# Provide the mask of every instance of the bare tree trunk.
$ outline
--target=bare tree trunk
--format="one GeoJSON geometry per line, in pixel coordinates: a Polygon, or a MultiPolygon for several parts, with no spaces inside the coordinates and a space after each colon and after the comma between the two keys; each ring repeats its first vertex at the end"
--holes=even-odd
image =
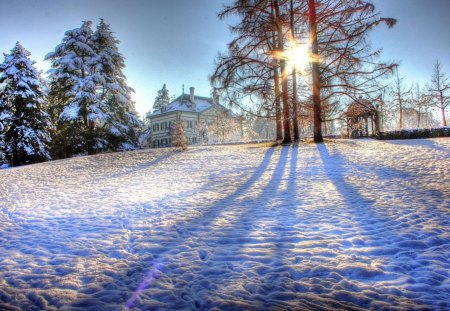
{"type": "Polygon", "coordinates": [[[439,92],[439,99],[440,107],[439,107],[441,112],[442,118],[442,123],[444,127],[447,126],[445,115],[445,111],[444,104],[443,93],[441,89],[439,92]]]}
{"type": "Polygon", "coordinates": [[[402,100],[400,94],[398,95],[399,111],[399,129],[402,129],[403,127],[403,105],[402,100]]]}
{"type": "Polygon", "coordinates": [[[417,128],[420,128],[421,116],[421,111],[422,105],[420,95],[420,91],[419,84],[417,84],[417,90],[416,88],[417,94],[417,112],[418,110],[417,119],[417,128]]]}
{"type": "MultiPolygon", "coordinates": [[[[293,137],[294,142],[298,142],[300,138],[299,132],[298,115],[298,111],[297,88],[297,77],[296,70],[297,69],[293,68],[292,75],[292,95],[293,117],[293,129],[294,139],[293,137]]],[[[294,13],[293,0],[290,0],[290,21],[292,41],[293,39],[295,42],[294,17],[294,13]]]]}
{"type": "Polygon", "coordinates": [[[310,39],[312,47],[312,55],[313,59],[312,64],[313,94],[313,110],[314,132],[314,142],[323,142],[322,131],[321,110],[320,87],[319,55],[318,51],[317,32],[316,9],[315,4],[315,0],[309,0],[309,13],[310,35],[310,39]]]}
{"type": "MultiPolygon", "coordinates": [[[[283,143],[291,143],[292,141],[290,127],[290,118],[288,90],[288,86],[286,65],[286,61],[283,59],[280,60],[281,76],[282,99],[283,109],[283,126],[284,134],[283,143]]],[[[284,41],[281,22],[280,12],[279,7],[278,0],[274,0],[275,16],[275,21],[277,28],[278,51],[284,51],[284,41]]]]}
{"type": "Polygon", "coordinates": [[[274,86],[275,104],[275,108],[276,128],[276,140],[281,140],[283,139],[282,130],[281,109],[280,96],[279,75],[278,69],[277,66],[274,66],[274,86]]]}

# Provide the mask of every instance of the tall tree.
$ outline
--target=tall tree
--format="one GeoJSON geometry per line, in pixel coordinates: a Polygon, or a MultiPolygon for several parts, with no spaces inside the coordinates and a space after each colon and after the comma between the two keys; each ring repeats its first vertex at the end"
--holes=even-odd
{"type": "Polygon", "coordinates": [[[59,149],[66,149],[67,155],[84,152],[93,153],[97,150],[97,143],[103,144],[103,140],[96,137],[94,123],[100,116],[104,121],[106,117],[96,105],[99,101],[96,91],[96,84],[91,73],[91,63],[96,54],[93,48],[92,37],[92,22],[86,20],[80,27],[66,32],[61,44],[56,47],[55,51],[46,55],[46,59],[51,61],[52,67],[49,71],[50,89],[49,95],[52,105],[51,109],[58,117],[57,137],[54,138],[55,142],[67,142],[59,149]]]}
{"type": "Polygon", "coordinates": [[[287,103],[288,97],[287,84],[282,81],[281,60],[275,56],[279,53],[280,42],[284,43],[284,38],[278,35],[278,30],[283,28],[284,18],[280,11],[276,19],[275,6],[279,6],[279,1],[271,0],[237,0],[227,6],[219,13],[219,17],[223,18],[231,15],[240,16],[239,22],[231,27],[231,31],[237,36],[229,45],[227,53],[218,55],[215,71],[211,79],[214,85],[223,90],[230,103],[238,106],[248,113],[260,117],[267,117],[266,112],[272,110],[276,126],[277,139],[282,139],[282,125],[286,126],[285,121],[281,119],[281,114],[289,113],[289,108],[286,113],[280,106],[282,101],[284,106],[288,107],[287,103]],[[267,101],[272,101],[273,105],[267,105],[267,101]],[[250,106],[256,103],[257,109],[250,106]]]}
{"type": "Polygon", "coordinates": [[[416,112],[417,120],[417,128],[421,128],[422,126],[422,116],[426,116],[427,115],[426,111],[429,106],[429,97],[423,90],[417,82],[416,84],[413,91],[414,94],[411,99],[412,107],[416,112]]]}
{"type": "MultiPolygon", "coordinates": [[[[293,115],[292,113],[293,125],[293,141],[297,143],[300,139],[299,125],[298,116],[298,102],[297,77],[297,73],[295,65],[292,70],[292,107],[293,115]]],[[[290,0],[290,23],[291,41],[295,43],[296,42],[295,25],[295,19],[294,0],[290,0]]]]}
{"type": "Polygon", "coordinates": [[[125,150],[132,149],[137,143],[137,131],[141,124],[134,109],[134,104],[131,98],[132,89],[126,85],[126,78],[123,72],[125,66],[123,57],[118,50],[118,41],[114,37],[108,24],[101,20],[94,34],[91,28],[93,22],[87,21],[82,23],[81,27],[66,32],[61,44],[56,47],[54,52],[49,53],[46,57],[52,64],[52,68],[49,72],[50,77],[50,96],[49,100],[52,105],[52,115],[57,116],[58,124],[55,141],[60,144],[59,149],[67,150],[65,156],[77,153],[86,152],[90,154],[105,150],[125,150]]]}
{"type": "Polygon", "coordinates": [[[393,112],[398,114],[398,121],[397,125],[399,129],[402,129],[404,125],[403,117],[405,109],[409,108],[411,93],[411,88],[407,88],[404,83],[404,78],[399,75],[399,71],[397,69],[396,72],[394,83],[390,90],[390,96],[391,98],[390,103],[390,107],[393,112]]]}
{"type": "Polygon", "coordinates": [[[316,3],[315,0],[309,0],[308,9],[309,24],[310,30],[310,36],[312,59],[312,70],[313,104],[313,111],[314,133],[314,142],[322,142],[323,140],[322,134],[321,103],[321,99],[320,94],[321,86],[319,64],[319,50],[318,46],[317,25],[316,3]]]}
{"type": "Polygon", "coordinates": [[[127,85],[125,74],[123,72],[125,65],[124,58],[118,49],[119,42],[114,36],[108,24],[101,19],[92,37],[93,48],[96,55],[91,61],[93,79],[96,83],[96,91],[98,95],[99,101],[96,106],[99,112],[98,120],[103,123],[102,128],[108,131],[106,138],[107,144],[106,148],[113,150],[132,150],[136,145],[138,137],[138,131],[142,125],[138,117],[134,107],[134,103],[131,98],[131,93],[135,91],[127,85]]]}
{"type": "Polygon", "coordinates": [[[437,59],[433,67],[433,72],[430,85],[428,86],[428,90],[430,94],[433,101],[434,106],[438,108],[441,114],[442,126],[447,126],[446,117],[445,111],[450,103],[450,84],[447,75],[443,71],[441,64],[437,59]]]}
{"type": "Polygon", "coordinates": [[[380,17],[371,0],[308,0],[308,11],[303,13],[308,18],[310,30],[310,39],[312,47],[312,72],[314,107],[314,140],[318,142],[322,141],[321,128],[321,104],[328,102],[334,102],[333,97],[348,97],[351,102],[362,96],[367,97],[378,94],[381,88],[377,79],[392,71],[396,65],[377,61],[381,50],[372,51],[368,37],[368,33],[379,24],[384,23],[390,28],[397,22],[391,18],[380,17]]]}
{"type": "Polygon", "coordinates": [[[170,102],[170,98],[169,91],[164,83],[162,89],[158,90],[158,93],[156,97],[153,106],[153,112],[158,112],[156,111],[163,112],[167,107],[167,106],[170,102]]]}
{"type": "Polygon", "coordinates": [[[0,165],[8,163],[14,166],[39,162],[51,159],[48,149],[48,145],[50,138],[48,132],[50,125],[51,127],[49,114],[45,110],[45,96],[39,74],[35,68],[34,63],[29,59],[30,53],[17,42],[9,55],[5,55],[5,60],[0,66],[0,149],[0,161],[0,165]]]}
{"type": "MultiPolygon", "coordinates": [[[[290,122],[290,109],[288,89],[288,80],[286,59],[283,57],[280,58],[281,82],[282,95],[283,113],[283,143],[291,143],[292,141],[290,122]]],[[[283,18],[281,15],[281,10],[280,5],[278,0],[273,0],[272,4],[274,8],[274,23],[276,31],[277,43],[277,53],[283,55],[285,48],[285,38],[283,32],[283,18]]]]}

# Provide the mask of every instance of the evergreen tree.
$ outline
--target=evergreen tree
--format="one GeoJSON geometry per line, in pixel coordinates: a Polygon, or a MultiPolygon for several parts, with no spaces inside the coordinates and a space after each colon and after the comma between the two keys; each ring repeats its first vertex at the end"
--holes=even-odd
{"type": "Polygon", "coordinates": [[[159,90],[153,106],[153,112],[161,111],[162,113],[167,107],[167,106],[170,102],[170,98],[168,89],[166,88],[166,84],[164,84],[161,90],[159,90]]]}
{"type": "Polygon", "coordinates": [[[141,125],[136,112],[130,95],[133,91],[126,83],[126,78],[123,72],[124,66],[124,58],[119,52],[117,46],[119,42],[114,37],[108,24],[101,20],[94,34],[91,28],[92,22],[88,21],[83,23],[81,27],[66,32],[62,43],[56,47],[54,52],[47,54],[46,59],[51,60],[53,68],[49,71],[50,75],[50,100],[52,107],[52,114],[58,121],[58,128],[55,134],[55,152],[63,157],[82,152],[93,153],[106,150],[125,150],[134,149],[138,136],[137,132],[141,125]]]}
{"type": "Polygon", "coordinates": [[[126,150],[133,149],[137,142],[139,129],[142,125],[134,108],[134,103],[131,99],[131,93],[135,91],[127,85],[125,76],[123,72],[125,65],[123,56],[119,52],[118,47],[119,41],[115,39],[109,25],[107,25],[102,18],[92,38],[94,49],[96,55],[92,61],[94,79],[97,83],[97,91],[100,101],[98,108],[101,114],[107,115],[104,119],[104,126],[107,131],[107,136],[108,148],[114,150],[126,150]]]}
{"type": "Polygon", "coordinates": [[[181,120],[178,120],[174,125],[172,129],[172,143],[175,147],[177,149],[186,150],[187,148],[187,139],[185,135],[184,128],[183,128],[181,120]]]}
{"type": "Polygon", "coordinates": [[[50,118],[44,108],[44,93],[39,74],[34,67],[34,63],[29,59],[30,53],[22,47],[20,43],[16,43],[10,54],[5,56],[5,60],[0,66],[0,165],[9,163],[14,166],[39,162],[51,159],[48,149],[48,145],[50,138],[47,131],[50,126],[50,118]]]}
{"type": "Polygon", "coordinates": [[[99,102],[94,81],[95,76],[91,75],[91,63],[95,53],[93,48],[91,22],[86,20],[81,27],[66,32],[61,44],[56,47],[54,52],[47,54],[46,59],[51,61],[53,68],[49,70],[50,78],[50,98],[51,108],[58,117],[58,128],[56,133],[55,142],[62,142],[63,146],[55,146],[58,150],[65,149],[65,156],[83,152],[95,153],[97,144],[95,132],[94,122],[100,118],[105,119],[106,115],[102,114],[97,104],[99,102]]]}

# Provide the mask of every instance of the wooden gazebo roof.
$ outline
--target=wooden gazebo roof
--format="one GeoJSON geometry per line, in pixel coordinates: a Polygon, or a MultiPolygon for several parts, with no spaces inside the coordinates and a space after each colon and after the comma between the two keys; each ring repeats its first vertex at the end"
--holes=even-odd
{"type": "Polygon", "coordinates": [[[372,103],[367,100],[357,100],[359,101],[355,101],[349,105],[346,112],[345,111],[346,116],[352,118],[356,118],[372,116],[376,115],[377,110],[376,109],[372,103]]]}

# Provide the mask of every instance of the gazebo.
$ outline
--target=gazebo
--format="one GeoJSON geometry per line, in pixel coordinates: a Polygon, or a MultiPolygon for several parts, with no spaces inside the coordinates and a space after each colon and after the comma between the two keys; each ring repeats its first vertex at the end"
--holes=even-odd
{"type": "Polygon", "coordinates": [[[356,138],[363,137],[375,136],[379,132],[378,119],[379,117],[377,108],[373,104],[367,100],[359,99],[358,101],[354,101],[349,105],[347,110],[344,114],[347,126],[347,133],[348,137],[356,138]]]}

